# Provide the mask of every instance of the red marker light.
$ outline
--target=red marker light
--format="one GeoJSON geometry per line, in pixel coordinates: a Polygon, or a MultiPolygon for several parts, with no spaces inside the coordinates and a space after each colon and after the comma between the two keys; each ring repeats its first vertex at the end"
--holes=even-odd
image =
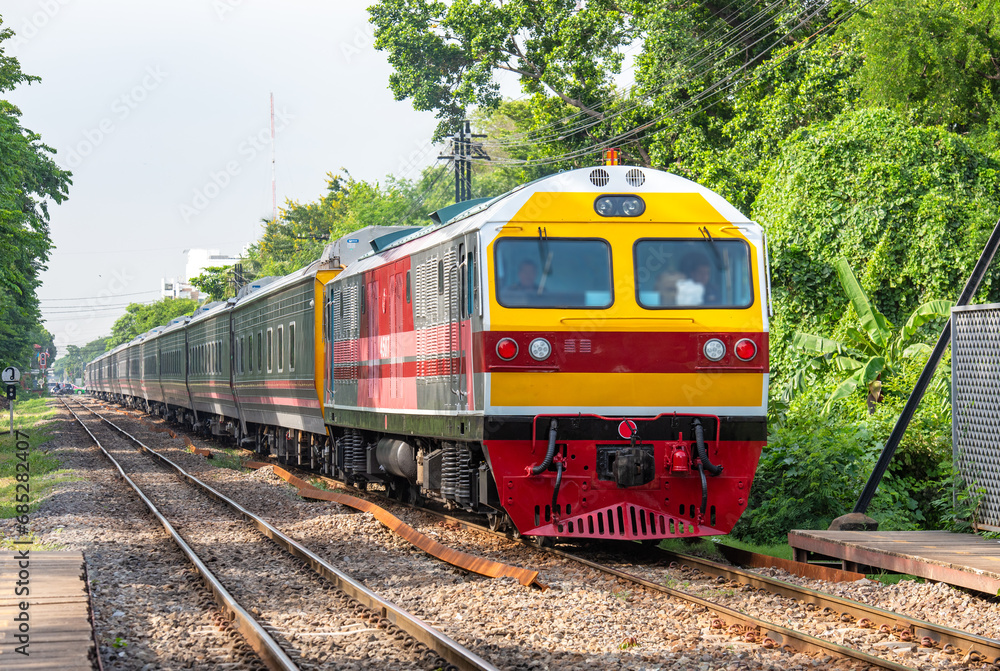
{"type": "Polygon", "coordinates": [[[752,359],[756,356],[757,350],[756,344],[751,340],[745,338],[738,341],[735,346],[734,351],[738,358],[743,361],[748,361],[752,359]]]}
{"type": "Polygon", "coordinates": [[[518,352],[518,346],[516,342],[509,338],[503,338],[497,343],[496,350],[497,354],[501,359],[510,360],[516,356],[518,352]]]}

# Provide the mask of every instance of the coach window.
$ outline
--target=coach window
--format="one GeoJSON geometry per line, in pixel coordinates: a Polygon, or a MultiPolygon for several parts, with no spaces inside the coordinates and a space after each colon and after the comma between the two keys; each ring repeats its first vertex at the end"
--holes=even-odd
{"type": "Polygon", "coordinates": [[[251,332],[248,337],[248,346],[247,353],[248,369],[251,374],[254,366],[253,351],[253,335],[251,332]]]}
{"type": "Polygon", "coordinates": [[[634,246],[637,300],[645,309],[748,308],[753,304],[754,296],[751,275],[749,246],[745,241],[736,239],[647,239],[637,241],[634,246]]]}
{"type": "Polygon", "coordinates": [[[296,325],[294,321],[289,324],[289,343],[288,347],[289,359],[289,370],[294,372],[295,364],[295,327],[296,325]]]}
{"type": "Polygon", "coordinates": [[[273,368],[273,329],[269,328],[266,333],[267,335],[266,351],[267,361],[267,372],[270,373],[273,368]]]}
{"type": "Polygon", "coordinates": [[[277,370],[282,373],[284,364],[283,353],[283,326],[279,326],[277,329],[277,357],[276,355],[277,363],[277,370]]]}
{"type": "Polygon", "coordinates": [[[503,238],[495,244],[497,299],[501,306],[512,308],[559,308],[602,309],[610,307],[614,301],[612,281],[611,249],[607,241],[600,239],[583,239],[533,237],[529,238],[503,238]]]}
{"type": "Polygon", "coordinates": [[[263,368],[263,343],[262,332],[258,330],[257,340],[258,344],[257,351],[257,368],[258,372],[262,372],[263,368]]]}
{"type": "Polygon", "coordinates": [[[411,302],[411,275],[410,271],[407,271],[406,274],[405,294],[406,302],[409,303],[411,302]]]}

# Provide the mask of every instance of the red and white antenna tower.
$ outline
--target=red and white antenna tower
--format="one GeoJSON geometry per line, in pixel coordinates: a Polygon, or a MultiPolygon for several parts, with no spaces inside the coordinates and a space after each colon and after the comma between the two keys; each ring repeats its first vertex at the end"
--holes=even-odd
{"type": "Polygon", "coordinates": [[[272,175],[272,220],[276,222],[277,218],[276,191],[276,169],[275,146],[274,98],[273,91],[270,95],[270,128],[272,175]]]}

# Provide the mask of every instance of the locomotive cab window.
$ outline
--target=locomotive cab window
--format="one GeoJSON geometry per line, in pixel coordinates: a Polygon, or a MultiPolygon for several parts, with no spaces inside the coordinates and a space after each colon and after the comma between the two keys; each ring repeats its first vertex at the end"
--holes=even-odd
{"type": "Polygon", "coordinates": [[[506,238],[498,241],[495,247],[497,295],[498,302],[505,307],[602,309],[610,307],[613,302],[611,255],[610,245],[603,239],[540,238],[506,238]]]}
{"type": "Polygon", "coordinates": [[[649,309],[718,308],[737,309],[751,307],[754,299],[749,246],[745,241],[733,239],[703,239],[648,239],[638,241],[634,247],[637,296],[640,306],[649,309]]]}

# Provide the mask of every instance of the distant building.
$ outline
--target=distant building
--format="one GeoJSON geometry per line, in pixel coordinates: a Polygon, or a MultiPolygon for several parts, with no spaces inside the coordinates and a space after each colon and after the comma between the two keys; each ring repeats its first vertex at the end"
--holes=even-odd
{"type": "Polygon", "coordinates": [[[161,281],[161,298],[179,298],[200,300],[200,293],[198,289],[185,282],[177,280],[173,278],[163,278],[161,281]]]}
{"type": "Polygon", "coordinates": [[[199,249],[190,249],[188,252],[188,258],[185,271],[185,281],[189,281],[193,278],[201,275],[206,268],[211,267],[226,267],[231,266],[239,262],[241,258],[221,254],[219,250],[199,249]]]}
{"type": "Polygon", "coordinates": [[[198,289],[189,284],[190,280],[202,274],[207,267],[226,267],[231,266],[239,262],[240,258],[222,254],[216,249],[189,249],[187,253],[187,259],[184,278],[182,280],[161,278],[161,298],[188,298],[200,300],[200,294],[198,289]]]}

